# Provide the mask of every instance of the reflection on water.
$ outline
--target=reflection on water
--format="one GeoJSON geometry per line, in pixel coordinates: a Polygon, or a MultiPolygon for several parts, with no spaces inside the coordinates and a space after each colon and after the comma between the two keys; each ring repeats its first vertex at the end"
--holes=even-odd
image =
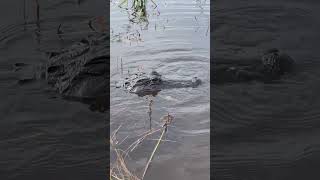
{"type": "MultiPolygon", "coordinates": [[[[174,0],[171,1],[155,1],[157,6],[147,0],[147,14],[148,22],[137,23],[130,20],[127,10],[118,7],[119,3],[112,1],[111,10],[111,56],[110,71],[111,85],[110,89],[111,97],[111,132],[122,125],[118,133],[119,139],[126,139],[123,146],[135,140],[138,135],[149,129],[149,118],[150,112],[148,108],[150,101],[144,97],[138,97],[137,95],[128,93],[122,89],[116,87],[117,82],[129,75],[139,71],[150,72],[155,69],[163,78],[175,80],[189,80],[193,77],[198,77],[203,82],[198,88],[175,88],[161,90],[158,95],[152,98],[152,126],[156,128],[161,125],[160,118],[168,113],[175,118],[169,127],[165,138],[169,141],[162,142],[146,175],[146,179],[209,179],[209,126],[210,122],[209,113],[209,95],[210,91],[209,58],[209,2],[174,0]]],[[[140,174],[156,142],[151,139],[145,141],[130,154],[129,166],[136,170],[140,174]]]]}

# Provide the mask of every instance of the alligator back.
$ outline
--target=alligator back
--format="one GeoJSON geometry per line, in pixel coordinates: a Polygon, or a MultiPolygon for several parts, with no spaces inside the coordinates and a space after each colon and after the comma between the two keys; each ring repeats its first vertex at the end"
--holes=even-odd
{"type": "Polygon", "coordinates": [[[91,41],[83,40],[82,41],[58,53],[50,53],[48,62],[46,65],[46,78],[49,84],[50,84],[61,94],[65,96],[73,97],[92,98],[106,95],[107,83],[107,62],[110,56],[105,53],[96,53],[95,48],[90,42],[91,41]]]}

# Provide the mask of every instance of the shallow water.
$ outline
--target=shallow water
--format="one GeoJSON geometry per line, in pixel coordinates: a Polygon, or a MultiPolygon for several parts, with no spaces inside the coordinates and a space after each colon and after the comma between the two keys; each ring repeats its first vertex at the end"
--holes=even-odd
{"type": "Polygon", "coordinates": [[[287,1],[231,1],[215,2],[213,18],[213,30],[214,38],[212,38],[214,56],[212,61],[222,61],[228,59],[235,61],[260,54],[266,49],[276,47],[290,55],[296,61],[297,67],[296,72],[284,77],[277,83],[267,84],[256,82],[237,84],[213,85],[211,98],[212,121],[214,131],[211,132],[213,140],[213,152],[211,158],[214,176],[215,180],[240,179],[257,179],[261,180],[280,179],[314,179],[317,175],[319,164],[319,103],[319,67],[320,67],[318,50],[320,37],[318,32],[320,25],[318,20],[320,7],[317,2],[308,1],[304,2],[291,0],[287,1]]]}
{"type": "MultiPolygon", "coordinates": [[[[209,179],[209,160],[210,112],[209,97],[210,89],[209,58],[209,41],[210,33],[208,28],[209,24],[209,2],[201,1],[170,0],[172,1],[159,1],[156,9],[148,8],[149,25],[129,23],[127,12],[121,9],[115,4],[111,5],[111,51],[110,77],[111,81],[110,95],[111,132],[122,125],[118,134],[120,140],[127,137],[124,147],[134,140],[138,135],[149,129],[148,105],[149,101],[144,97],[139,97],[134,94],[130,94],[116,87],[115,84],[130,73],[140,70],[147,72],[155,70],[168,79],[188,80],[195,76],[202,80],[203,84],[196,88],[171,89],[163,90],[153,98],[152,113],[152,127],[156,128],[160,126],[160,118],[168,113],[175,117],[166,135],[168,141],[161,143],[145,179],[209,179]],[[121,71],[121,60],[123,65],[121,71]]],[[[156,141],[150,139],[145,141],[131,154],[130,167],[136,170],[137,175],[141,175],[143,168],[155,145],[156,141]]],[[[159,138],[160,134],[151,138],[159,138]]]]}
{"type": "Polygon", "coordinates": [[[15,1],[1,1],[0,32],[0,96],[1,100],[0,107],[0,179],[101,179],[106,177],[105,169],[106,165],[105,130],[105,114],[90,111],[86,105],[79,102],[67,101],[54,92],[48,91],[49,87],[45,82],[41,80],[21,85],[17,83],[19,78],[30,74],[21,74],[14,72],[13,65],[17,63],[24,63],[32,65],[38,65],[47,61],[44,55],[45,51],[59,50],[88,35],[93,32],[87,25],[89,20],[106,15],[106,2],[101,0],[89,1],[80,1],[80,5],[75,1],[64,0],[52,1],[40,1],[40,37],[34,32],[39,29],[36,25],[35,10],[35,1],[26,1],[26,25],[24,25],[23,6],[23,1],[13,0],[15,1]],[[63,24],[61,28],[64,33],[59,38],[57,31],[59,24],[63,24]]]}

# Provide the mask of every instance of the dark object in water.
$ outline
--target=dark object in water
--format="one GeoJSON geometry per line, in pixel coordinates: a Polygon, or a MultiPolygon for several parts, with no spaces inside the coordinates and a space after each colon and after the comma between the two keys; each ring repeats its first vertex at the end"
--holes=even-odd
{"type": "Polygon", "coordinates": [[[124,89],[131,93],[137,94],[139,96],[152,95],[154,96],[163,89],[180,88],[197,87],[201,84],[201,80],[196,77],[194,77],[190,80],[176,80],[164,79],[158,72],[154,71],[153,71],[148,75],[143,72],[136,73],[124,79],[124,81],[122,85],[124,89]]]}
{"type": "Polygon", "coordinates": [[[92,98],[105,95],[107,86],[107,62],[110,56],[106,54],[100,54],[92,52],[93,48],[89,39],[85,39],[80,42],[75,44],[70,47],[59,52],[51,53],[49,55],[49,60],[46,66],[45,73],[46,71],[46,78],[49,84],[50,84],[61,94],[65,96],[72,97],[92,98]]]}
{"type": "Polygon", "coordinates": [[[265,82],[265,83],[280,79],[282,75],[293,71],[295,63],[291,57],[284,53],[280,53],[278,49],[270,49],[265,52],[262,56],[260,60],[254,61],[247,64],[240,64],[214,63],[212,72],[211,77],[214,84],[231,83],[237,82],[258,81],[265,82]]]}
{"type": "Polygon", "coordinates": [[[23,74],[23,76],[20,80],[20,82],[28,82],[31,80],[42,78],[46,79],[53,89],[60,93],[64,98],[79,101],[90,104],[92,109],[103,111],[105,111],[107,106],[108,86],[108,69],[109,51],[108,53],[105,46],[108,35],[102,33],[102,36],[94,37],[89,37],[78,42],[69,47],[58,52],[48,52],[48,62],[45,64],[32,69],[29,73],[34,75],[27,75],[23,74]]]}

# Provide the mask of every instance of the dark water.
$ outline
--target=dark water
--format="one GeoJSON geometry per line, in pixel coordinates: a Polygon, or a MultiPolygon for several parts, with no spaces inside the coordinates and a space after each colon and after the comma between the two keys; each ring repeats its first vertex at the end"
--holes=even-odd
{"type": "Polygon", "coordinates": [[[0,1],[1,12],[0,21],[0,96],[1,101],[0,106],[0,179],[59,179],[63,180],[72,179],[102,179],[106,177],[106,165],[105,124],[106,114],[90,111],[86,105],[79,102],[67,101],[54,92],[50,91],[46,82],[41,80],[21,85],[16,82],[22,76],[31,75],[14,72],[13,65],[17,63],[24,63],[32,65],[38,65],[47,61],[44,52],[57,50],[66,47],[93,32],[88,26],[88,21],[92,20],[96,26],[98,17],[105,16],[108,8],[106,1],[101,0],[89,1],[70,1],[66,0],[52,1],[39,0],[40,10],[40,28],[36,22],[36,8],[35,1],[26,1],[26,24],[24,20],[23,1],[0,1]],[[63,33],[60,38],[56,32],[60,23],[63,33]],[[40,33],[36,34],[39,29],[40,33]]]}
{"type": "MultiPolygon", "coordinates": [[[[202,80],[203,84],[196,88],[170,89],[161,91],[157,96],[152,98],[154,102],[152,106],[152,125],[155,129],[160,126],[160,118],[168,113],[175,117],[166,137],[168,141],[161,143],[145,179],[174,179],[178,180],[187,179],[209,179],[209,162],[210,112],[209,95],[210,91],[209,60],[209,41],[210,33],[208,28],[209,24],[209,1],[172,0],[168,1],[155,1],[158,5],[156,10],[149,9],[149,25],[129,23],[127,12],[118,8],[116,4],[111,4],[111,34],[112,32],[110,75],[111,82],[110,97],[111,132],[122,125],[118,135],[120,141],[128,136],[127,145],[135,139],[137,135],[149,130],[148,111],[148,102],[145,97],[139,97],[134,94],[127,93],[121,89],[115,88],[115,84],[129,73],[137,72],[138,68],[147,73],[154,69],[168,79],[187,80],[195,76],[202,80]],[[121,75],[121,58],[123,62],[123,75],[121,75]],[[141,40],[137,40],[140,34],[141,40]]],[[[127,160],[139,176],[156,143],[155,139],[159,138],[160,133],[142,143],[127,160]]]]}
{"type": "Polygon", "coordinates": [[[211,132],[213,152],[211,158],[213,177],[217,180],[226,180],[231,179],[235,180],[310,179],[318,179],[318,168],[320,164],[319,139],[320,115],[319,111],[320,103],[318,93],[320,89],[319,54],[318,50],[320,39],[319,32],[320,24],[318,20],[320,7],[318,1],[255,1],[251,0],[239,1],[226,0],[213,3],[213,7],[211,40],[213,45],[212,61],[222,61],[228,59],[235,61],[260,54],[266,49],[274,47],[282,50],[291,56],[297,63],[297,72],[282,78],[278,83],[266,84],[255,82],[240,84],[213,85],[211,98],[212,120],[213,128],[211,132]]]}

